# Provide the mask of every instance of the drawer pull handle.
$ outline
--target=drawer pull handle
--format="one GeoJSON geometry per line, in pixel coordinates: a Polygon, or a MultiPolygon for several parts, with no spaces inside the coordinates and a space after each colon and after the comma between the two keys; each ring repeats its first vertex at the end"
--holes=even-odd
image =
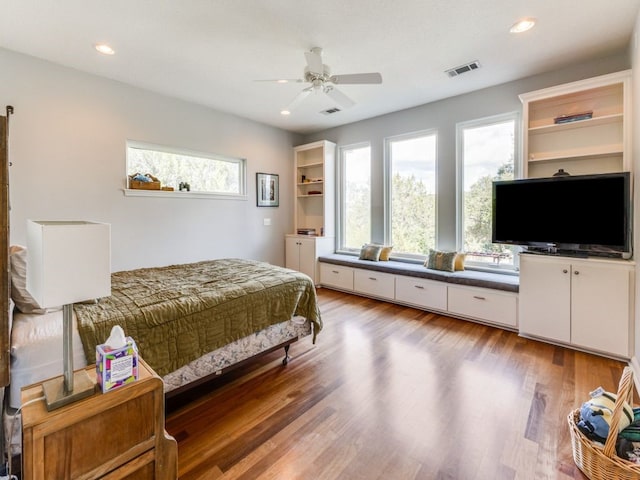
{"type": "Polygon", "coordinates": [[[333,270],[332,269],[332,273],[337,274],[339,273],[339,271],[333,270]]]}
{"type": "Polygon", "coordinates": [[[377,278],[373,277],[368,277],[370,280],[377,281],[377,278]]]}
{"type": "Polygon", "coordinates": [[[418,285],[414,285],[414,287],[418,289],[422,289],[423,291],[424,287],[425,286],[418,285]]]}
{"type": "Polygon", "coordinates": [[[474,295],[473,298],[480,300],[486,300],[486,298],[481,296],[478,296],[474,295]]]}

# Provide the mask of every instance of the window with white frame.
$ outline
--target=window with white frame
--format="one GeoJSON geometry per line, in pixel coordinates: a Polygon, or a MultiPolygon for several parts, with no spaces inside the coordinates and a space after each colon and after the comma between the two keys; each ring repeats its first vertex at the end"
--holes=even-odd
{"type": "Polygon", "coordinates": [[[339,242],[340,250],[349,251],[361,250],[362,245],[371,241],[371,150],[370,145],[345,146],[340,149],[341,169],[341,194],[342,198],[340,216],[339,242]]]}
{"type": "Polygon", "coordinates": [[[177,191],[180,185],[188,184],[188,190],[194,192],[225,196],[246,196],[246,160],[244,159],[191,151],[144,143],[127,141],[127,175],[131,176],[137,173],[144,175],[149,174],[159,179],[162,185],[171,186],[177,191]]]}
{"type": "Polygon", "coordinates": [[[511,269],[515,268],[516,247],[492,243],[492,182],[498,180],[510,180],[515,178],[517,165],[516,158],[519,142],[517,112],[461,123],[457,125],[457,181],[458,203],[457,216],[458,248],[466,253],[465,263],[476,266],[511,269]]]}
{"type": "Polygon", "coordinates": [[[387,138],[385,142],[387,193],[385,197],[387,214],[385,222],[386,242],[393,245],[394,256],[420,257],[428,254],[429,249],[436,247],[436,153],[437,135],[435,131],[429,131],[387,138]]]}

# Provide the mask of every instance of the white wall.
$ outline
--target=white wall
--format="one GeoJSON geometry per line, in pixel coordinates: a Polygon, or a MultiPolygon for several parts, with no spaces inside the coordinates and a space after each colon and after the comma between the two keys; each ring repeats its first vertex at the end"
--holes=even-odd
{"type": "Polygon", "coordinates": [[[253,258],[284,266],[284,234],[292,232],[292,146],[302,143],[297,135],[244,119],[15,53],[0,48],[0,108],[13,105],[16,113],[10,117],[10,159],[11,243],[25,244],[25,219],[81,219],[111,223],[112,232],[112,267],[113,271],[224,257],[253,258]],[[232,200],[125,197],[125,143],[128,139],[247,159],[247,201],[232,200]],[[256,208],[255,172],[280,174],[280,208],[256,208]],[[263,218],[271,218],[271,226],[264,226],[263,218]]]}
{"type": "MultiPolygon", "coordinates": [[[[382,169],[385,137],[423,130],[436,129],[438,133],[438,154],[437,175],[438,203],[437,248],[450,250],[456,248],[456,194],[455,139],[456,123],[515,111],[522,112],[522,106],[517,95],[543,88],[599,75],[629,69],[629,57],[624,51],[595,61],[573,65],[559,71],[530,77],[390,114],[305,136],[304,143],[320,139],[330,140],[340,146],[370,141],[373,167],[372,172],[372,241],[383,243],[383,184],[382,169]]],[[[451,80],[464,82],[464,75],[451,80]]]]}

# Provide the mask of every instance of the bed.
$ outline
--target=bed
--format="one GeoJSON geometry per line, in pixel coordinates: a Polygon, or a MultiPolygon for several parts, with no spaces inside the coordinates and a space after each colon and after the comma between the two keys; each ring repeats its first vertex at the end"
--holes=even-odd
{"type": "MultiPolygon", "coordinates": [[[[308,276],[299,272],[257,261],[244,259],[218,259],[187,264],[131,270],[112,273],[111,295],[85,304],[75,304],[73,311],[73,347],[74,369],[95,363],[95,348],[107,338],[113,326],[119,325],[136,341],[140,356],[163,378],[166,396],[172,396],[221,374],[261,354],[284,348],[283,363],[287,364],[289,345],[311,334],[313,343],[322,326],[314,284],[308,276]]],[[[5,419],[5,436],[11,439],[11,455],[19,452],[19,429],[11,425],[13,412],[20,407],[20,391],[24,386],[62,374],[62,311],[58,309],[42,310],[33,300],[26,289],[26,247],[10,246],[10,258],[13,311],[11,325],[11,381],[8,386],[7,405],[5,419]]]]}
{"type": "MultiPolygon", "coordinates": [[[[218,374],[247,359],[275,348],[285,347],[285,364],[289,344],[312,333],[314,339],[322,327],[313,283],[309,277],[299,272],[257,261],[244,259],[218,259],[185,264],[117,272],[112,274],[111,296],[87,303],[74,305],[74,369],[95,363],[95,348],[108,337],[113,326],[118,325],[135,340],[142,358],[165,380],[165,393],[174,394],[218,374]]],[[[20,389],[24,386],[62,373],[62,313],[60,309],[43,310],[33,301],[25,287],[26,248],[12,245],[10,252],[12,299],[16,303],[11,332],[11,374],[9,406],[14,409],[20,407],[20,389]]]]}

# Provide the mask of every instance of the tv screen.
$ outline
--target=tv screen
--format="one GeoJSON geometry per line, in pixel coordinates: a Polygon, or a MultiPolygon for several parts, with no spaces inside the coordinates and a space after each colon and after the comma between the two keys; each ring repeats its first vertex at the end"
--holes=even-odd
{"type": "Polygon", "coordinates": [[[497,243],[522,245],[551,252],[556,250],[594,255],[605,255],[622,256],[631,252],[631,215],[630,174],[625,172],[607,174],[552,177],[493,182],[492,197],[492,242],[497,243]]]}

